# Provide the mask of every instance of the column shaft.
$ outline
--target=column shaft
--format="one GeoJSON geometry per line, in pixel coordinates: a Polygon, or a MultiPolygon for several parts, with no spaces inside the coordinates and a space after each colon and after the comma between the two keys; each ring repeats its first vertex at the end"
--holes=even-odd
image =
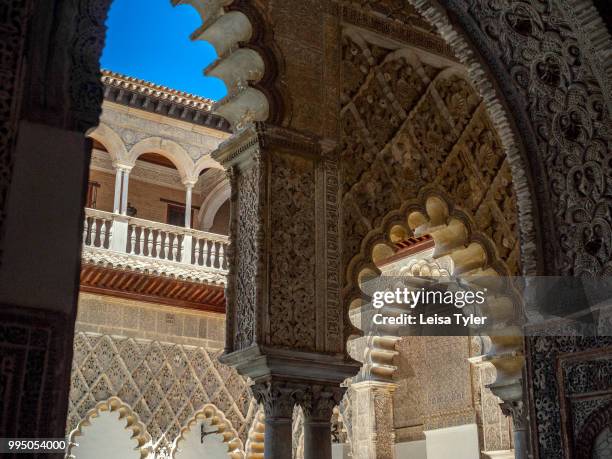
{"type": "Polygon", "coordinates": [[[193,185],[189,184],[186,187],[185,213],[185,228],[190,228],[191,226],[191,217],[192,197],[192,193],[193,185]]]}
{"type": "Polygon", "coordinates": [[[121,198],[121,214],[126,216],[127,210],[128,191],[129,185],[129,175],[130,171],[124,169],[123,174],[123,180],[121,198]]]}
{"type": "Polygon", "coordinates": [[[266,412],[265,427],[265,444],[264,459],[292,459],[292,418],[283,418],[269,419],[266,412]]]}
{"type": "Polygon", "coordinates": [[[314,421],[306,417],[304,418],[304,459],[332,459],[331,421],[314,421]]]}
{"type": "Polygon", "coordinates": [[[123,170],[120,168],[116,168],[115,171],[116,175],[115,182],[114,198],[113,213],[119,213],[121,209],[121,189],[123,177],[123,170]]]}

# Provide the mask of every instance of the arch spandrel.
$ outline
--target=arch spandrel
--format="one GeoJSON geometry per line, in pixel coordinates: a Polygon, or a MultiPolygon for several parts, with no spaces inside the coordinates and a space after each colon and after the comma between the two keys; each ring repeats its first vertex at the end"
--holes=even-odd
{"type": "Polygon", "coordinates": [[[194,173],[195,165],[188,152],[180,145],[173,141],[159,137],[149,137],[133,145],[128,154],[128,163],[133,166],[141,155],[148,153],[157,153],[169,159],[176,167],[183,181],[195,181],[194,173]]]}
{"type": "Polygon", "coordinates": [[[128,153],[126,145],[117,132],[113,130],[110,126],[104,123],[100,123],[98,126],[87,131],[86,136],[97,141],[105,147],[114,163],[128,163],[128,153]]]}

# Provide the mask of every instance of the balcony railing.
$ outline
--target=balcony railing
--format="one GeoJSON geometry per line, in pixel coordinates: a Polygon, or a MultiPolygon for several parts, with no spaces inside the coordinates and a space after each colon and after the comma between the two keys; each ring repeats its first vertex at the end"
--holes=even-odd
{"type": "Polygon", "coordinates": [[[134,256],[179,263],[193,267],[199,267],[222,271],[227,271],[227,260],[226,256],[229,240],[226,236],[189,229],[88,208],[87,207],[83,237],[83,243],[85,247],[97,248],[134,256]]]}

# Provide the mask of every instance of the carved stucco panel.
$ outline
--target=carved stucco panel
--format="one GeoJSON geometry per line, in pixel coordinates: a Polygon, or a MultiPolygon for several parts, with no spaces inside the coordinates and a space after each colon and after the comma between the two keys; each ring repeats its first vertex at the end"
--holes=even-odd
{"type": "Polygon", "coordinates": [[[278,346],[306,350],[316,350],[315,269],[315,244],[313,240],[313,234],[315,227],[315,174],[313,162],[296,156],[278,153],[272,155],[270,169],[272,173],[270,195],[271,219],[270,223],[271,243],[270,261],[269,338],[271,344],[278,346]]]}
{"type": "Polygon", "coordinates": [[[219,145],[221,138],[206,135],[174,125],[166,124],[162,121],[149,119],[130,113],[115,109],[113,105],[105,104],[100,120],[112,128],[121,137],[128,151],[139,142],[149,137],[160,137],[171,140],[179,144],[188,152],[191,159],[195,161],[214,150],[219,145]]]}
{"type": "Polygon", "coordinates": [[[378,226],[384,216],[407,200],[414,198],[423,187],[436,184],[449,193],[455,203],[473,214],[480,229],[495,242],[501,258],[513,272],[519,272],[518,212],[508,164],[499,138],[478,95],[461,71],[446,64],[427,64],[411,49],[386,50],[369,42],[352,29],[344,35],[344,75],[346,83],[343,90],[341,162],[343,269],[358,251],[362,240],[369,230],[378,226]]]}

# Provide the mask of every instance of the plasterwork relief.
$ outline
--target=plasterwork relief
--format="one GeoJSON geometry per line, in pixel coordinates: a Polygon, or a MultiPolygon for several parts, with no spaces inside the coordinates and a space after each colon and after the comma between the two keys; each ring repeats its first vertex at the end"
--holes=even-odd
{"type": "Polygon", "coordinates": [[[128,151],[135,145],[143,140],[153,137],[160,137],[174,141],[183,147],[188,153],[192,160],[196,161],[216,148],[220,142],[220,138],[209,136],[173,125],[164,123],[159,115],[155,120],[147,119],[152,116],[144,111],[142,117],[132,113],[126,113],[123,107],[115,110],[113,105],[108,103],[104,105],[100,121],[112,128],[120,137],[128,151]]]}
{"type": "MultiPolygon", "coordinates": [[[[579,439],[587,417],[612,400],[612,375],[611,354],[612,340],[608,337],[546,336],[528,338],[528,365],[530,389],[533,398],[536,402],[532,409],[532,436],[537,440],[536,457],[542,458],[567,458],[572,445],[563,442],[565,438],[579,439]]],[[[568,335],[577,331],[562,328],[548,330],[551,334],[568,335]]]]}
{"type": "Polygon", "coordinates": [[[154,447],[161,447],[172,443],[196,412],[209,403],[214,404],[232,424],[242,441],[246,440],[247,432],[257,409],[245,379],[234,370],[219,363],[217,357],[221,351],[211,352],[197,347],[122,337],[78,332],[75,337],[67,432],[73,430],[84,417],[96,404],[116,395],[137,413],[153,440],[154,447]]]}
{"type": "Polygon", "coordinates": [[[228,318],[228,339],[233,335],[232,350],[245,349],[255,342],[259,322],[256,317],[258,293],[259,265],[263,263],[262,246],[263,231],[261,220],[263,203],[262,190],[263,174],[266,167],[258,154],[250,168],[240,171],[234,169],[230,175],[232,194],[232,206],[237,209],[232,215],[232,221],[230,229],[231,239],[236,248],[230,246],[230,251],[229,259],[234,259],[230,266],[230,273],[228,277],[228,298],[232,299],[234,306],[230,311],[231,317],[228,318]]]}
{"type": "Polygon", "coordinates": [[[576,9],[567,2],[544,2],[471,0],[463,9],[479,26],[478,32],[502,62],[514,88],[524,103],[540,154],[536,161],[542,174],[539,191],[545,195],[548,203],[543,221],[550,219],[549,233],[557,236],[545,238],[549,261],[556,260],[556,265],[547,267],[551,271],[569,274],[589,273],[600,274],[610,273],[610,224],[612,213],[611,171],[607,153],[612,147],[612,133],[610,129],[610,100],[605,89],[611,83],[601,69],[602,64],[589,46],[590,34],[580,25],[576,9]]]}
{"type": "Polygon", "coordinates": [[[499,256],[513,273],[520,271],[516,201],[508,165],[499,139],[477,94],[460,71],[438,61],[421,57],[409,49],[391,50],[369,43],[357,32],[351,29],[345,33],[343,45],[344,78],[346,82],[343,90],[341,164],[343,265],[344,269],[357,252],[367,232],[378,226],[384,216],[407,200],[415,198],[421,188],[434,183],[451,195],[455,204],[475,215],[478,229],[490,237],[501,252],[499,256]]]}
{"type": "Polygon", "coordinates": [[[313,162],[296,156],[272,154],[270,167],[274,174],[271,180],[270,206],[274,210],[271,215],[271,255],[269,323],[271,345],[304,350],[316,350],[315,277],[315,249],[312,239],[312,233],[315,221],[315,182],[313,162]]]}

